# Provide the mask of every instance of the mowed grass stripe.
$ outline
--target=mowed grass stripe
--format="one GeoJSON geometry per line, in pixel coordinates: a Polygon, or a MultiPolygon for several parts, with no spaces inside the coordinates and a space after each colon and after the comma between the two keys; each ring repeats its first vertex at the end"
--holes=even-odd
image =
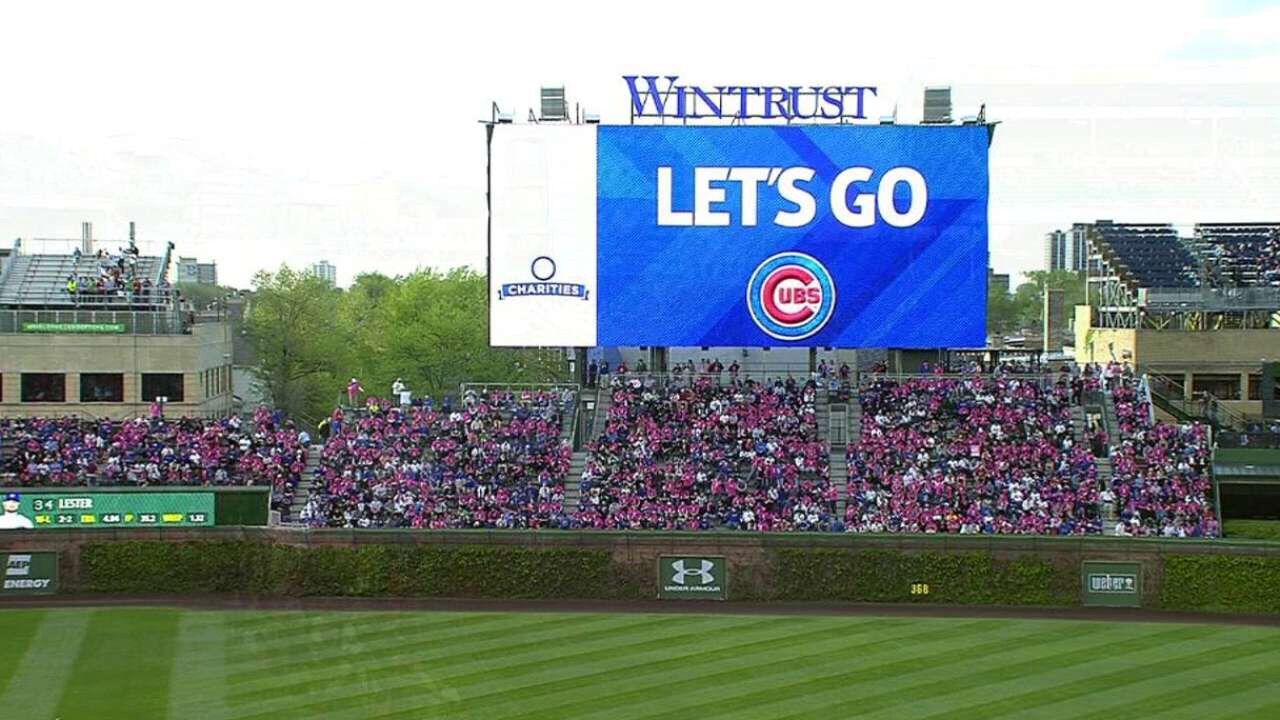
{"type": "Polygon", "coordinates": [[[170,675],[180,611],[154,608],[99,610],[92,613],[56,714],[63,718],[98,718],[106,708],[118,708],[137,718],[157,718],[166,716],[170,675]],[[122,665],[128,668],[127,673],[120,673],[122,665]]]}
{"type": "Polygon", "coordinates": [[[1272,718],[1280,717],[1280,672],[1273,670],[1269,681],[1252,688],[1243,688],[1226,698],[1212,697],[1203,701],[1195,700],[1186,702],[1162,715],[1169,720],[1198,720],[1208,717],[1219,717],[1229,713],[1233,718],[1259,712],[1269,707],[1275,708],[1267,717],[1272,718]]]}
{"type": "Polygon", "coordinates": [[[1238,643],[1219,628],[1208,628],[1193,636],[1152,647],[1130,648],[1100,648],[1099,656],[1089,663],[1082,663],[1067,671],[1056,668],[1020,678],[1033,690],[1015,692],[1018,688],[1002,683],[994,683],[986,688],[985,696],[969,704],[963,704],[966,700],[952,697],[948,702],[949,707],[912,717],[935,718],[974,717],[991,718],[1006,714],[1015,716],[1037,707],[1133,683],[1150,676],[1203,666],[1208,663],[1265,652],[1272,649],[1273,639],[1238,643]],[[1140,674],[1133,671],[1136,667],[1144,668],[1140,674]],[[1219,645],[1225,639],[1227,645],[1219,645]]]}
{"type": "MultiPolygon", "coordinates": [[[[353,662],[369,659],[375,660],[392,651],[399,641],[403,641],[407,628],[413,628],[416,635],[439,631],[438,637],[456,641],[479,634],[490,634],[497,628],[515,627],[536,621],[520,614],[506,615],[488,615],[447,618],[427,616],[410,625],[370,633],[364,637],[348,640],[346,644],[335,642],[317,644],[308,642],[292,645],[292,652],[284,653],[274,650],[266,650],[266,659],[280,661],[262,666],[248,660],[233,664],[236,668],[228,678],[235,685],[266,677],[276,678],[278,683],[289,674],[305,674],[313,669],[326,667],[332,659],[341,657],[353,662]]],[[[407,644],[401,642],[400,647],[427,647],[433,641],[429,639],[407,644]]]]}
{"type": "Polygon", "coordinates": [[[286,611],[269,611],[267,615],[258,618],[253,622],[240,621],[232,617],[228,618],[226,625],[227,631],[246,639],[269,639],[277,635],[282,628],[294,629],[321,630],[327,627],[348,624],[362,619],[372,621],[380,617],[385,621],[394,619],[401,615],[392,613],[365,613],[350,611],[339,611],[319,613],[308,611],[286,611]]]}
{"type": "MultiPolygon", "coordinates": [[[[435,616],[423,617],[398,617],[379,624],[374,617],[371,622],[362,622],[354,625],[334,624],[315,632],[304,630],[294,631],[287,626],[281,626],[271,638],[241,639],[237,643],[244,649],[228,657],[228,662],[238,666],[257,664],[268,666],[272,660],[287,660],[300,656],[310,656],[316,651],[342,643],[358,641],[372,644],[378,640],[393,640],[411,629],[446,628],[464,629],[479,625],[512,624],[522,622],[519,616],[476,615],[453,618],[435,616]]],[[[537,622],[532,618],[526,622],[537,622]]]]}
{"type": "Polygon", "coordinates": [[[5,692],[11,679],[17,670],[45,615],[45,610],[7,610],[0,613],[0,642],[4,649],[0,654],[0,696],[5,692]]]}
{"type": "MultiPolygon", "coordinates": [[[[362,683],[386,677],[395,678],[407,672],[420,671],[428,663],[434,666],[449,667],[457,657],[463,656],[470,664],[493,658],[507,660],[531,653],[543,653],[549,644],[571,647],[580,639],[604,638],[608,639],[624,636],[631,631],[650,632],[646,622],[633,616],[593,616],[589,619],[567,618],[576,621],[572,633],[566,633],[562,625],[512,628],[518,632],[514,636],[456,643],[436,638],[414,643],[388,646],[381,655],[374,655],[356,662],[362,683]],[[446,654],[424,657],[424,651],[443,649],[446,654]]],[[[334,659],[307,663],[311,670],[304,680],[288,684],[265,683],[263,688],[237,692],[229,699],[234,703],[311,693],[317,689],[352,682],[349,664],[344,656],[338,655],[334,659]]]]}
{"type": "Polygon", "coordinates": [[[537,648],[571,634],[565,628],[578,629],[583,623],[590,626],[581,632],[588,632],[597,625],[627,625],[627,616],[594,616],[589,620],[575,619],[558,616],[552,625],[548,620],[530,621],[517,614],[516,619],[500,626],[484,625],[483,632],[454,632],[456,626],[445,624],[443,630],[434,624],[410,635],[403,634],[374,643],[356,643],[351,646],[328,648],[323,656],[313,652],[308,658],[285,666],[283,675],[292,678],[288,683],[280,683],[280,674],[258,674],[239,683],[238,673],[236,697],[243,693],[250,698],[257,690],[255,680],[275,678],[275,682],[265,686],[282,692],[305,691],[321,684],[342,684],[348,677],[342,667],[359,666],[362,674],[380,670],[384,667],[411,662],[456,655],[458,648],[483,648],[504,647],[508,653],[520,653],[521,647],[512,646],[511,638],[527,638],[527,646],[537,648]]]}
{"type": "MultiPolygon", "coordinates": [[[[1268,703],[1240,711],[1231,710],[1230,714],[1225,715],[1225,720],[1275,720],[1275,718],[1280,717],[1280,701],[1273,701],[1268,703]]],[[[1199,717],[1211,717],[1211,715],[1205,715],[1199,717]]]]}
{"type": "Polygon", "coordinates": [[[1046,653],[1065,654],[1075,650],[1074,645],[1093,642],[1088,635],[1104,632],[1104,627],[1083,627],[1068,636],[1056,627],[1004,625],[997,632],[979,636],[982,642],[974,643],[974,638],[955,637],[945,634],[884,657],[878,655],[854,656],[843,662],[840,656],[819,656],[811,663],[801,663],[779,669],[769,666],[753,669],[741,679],[750,683],[718,685],[681,694],[685,703],[677,710],[641,717],[783,717],[795,712],[795,697],[805,697],[806,707],[818,704],[835,710],[845,705],[849,696],[881,691],[886,685],[937,682],[936,670],[959,666],[967,670],[976,662],[1001,656],[1021,643],[1046,653]],[[1072,647],[1054,650],[1057,642],[1068,642],[1072,647]]]}
{"type": "MultiPolygon", "coordinates": [[[[302,638],[316,641],[345,633],[353,629],[372,627],[384,628],[422,619],[410,616],[379,617],[378,613],[344,613],[337,616],[317,621],[298,621],[273,624],[269,630],[258,630],[247,632],[230,629],[231,633],[240,643],[250,647],[280,645],[284,641],[302,638]]],[[[246,658],[236,657],[232,661],[239,662],[246,658]]]]}
{"type": "MultiPolygon", "coordinates": [[[[485,678],[483,684],[466,680],[464,698],[453,706],[433,707],[437,703],[421,703],[389,713],[386,717],[411,717],[417,714],[448,715],[463,711],[483,711],[483,716],[511,717],[526,711],[545,712],[545,708],[580,700],[584,686],[601,701],[592,708],[607,707],[616,710],[626,705],[611,702],[608,691],[621,685],[632,688],[640,679],[670,673],[684,667],[686,674],[695,669],[707,671],[731,662],[750,663],[759,652],[772,652],[779,662],[786,661],[785,643],[794,642],[810,647],[838,646],[828,625],[804,623],[804,633],[787,625],[794,625],[781,620],[773,624],[739,630],[723,628],[697,629],[688,637],[617,647],[619,651],[590,663],[566,661],[574,656],[558,657],[515,676],[516,688],[509,688],[500,680],[485,678]],[[724,646],[722,632],[740,641],[724,646]],[[690,647],[691,652],[672,653],[678,649],[685,650],[690,647]]],[[[874,632],[874,621],[868,620],[858,625],[867,632],[874,632]]]]}
{"type": "MultiPolygon", "coordinates": [[[[324,692],[343,693],[331,698],[259,713],[240,719],[288,717],[315,717],[326,711],[366,707],[371,702],[380,703],[440,692],[440,684],[448,682],[451,688],[465,676],[481,682],[495,678],[494,669],[477,670],[458,659],[467,657],[470,648],[461,646],[449,650],[446,654],[417,662],[409,662],[381,670],[390,676],[386,682],[374,684],[373,688],[361,687],[357,693],[346,684],[325,683],[320,690],[324,692]],[[405,676],[437,669],[435,675],[406,683],[405,676]],[[431,685],[423,686],[423,679],[431,685]]],[[[546,649],[525,662],[526,667],[540,668],[555,660],[559,649],[566,650],[558,656],[571,668],[596,656],[602,659],[618,656],[626,646],[606,642],[604,647],[576,653],[561,643],[548,643],[546,649]]],[[[648,631],[637,645],[647,647],[675,644],[681,639],[693,642],[704,638],[700,631],[681,632],[683,626],[696,626],[698,618],[690,616],[672,624],[670,637],[648,631]]],[[[745,618],[734,621],[745,627],[749,626],[763,629],[772,623],[758,618],[745,618]]],[[[496,677],[510,682],[515,676],[512,670],[503,670],[504,674],[496,677]]]]}
{"type": "MultiPolygon", "coordinates": [[[[668,648],[651,648],[645,653],[657,656],[651,659],[631,654],[623,658],[624,666],[615,668],[604,662],[591,673],[583,674],[579,668],[557,669],[557,679],[521,687],[506,693],[499,687],[487,695],[467,697],[464,709],[483,708],[492,715],[502,713],[502,705],[517,705],[516,712],[533,711],[553,717],[560,715],[567,716],[577,710],[587,713],[611,708],[619,709],[634,701],[647,702],[652,696],[678,692],[677,679],[690,679],[697,684],[704,675],[734,676],[736,667],[750,664],[756,654],[771,654],[773,662],[787,662],[790,654],[806,655],[809,646],[831,642],[842,652],[855,653],[890,651],[901,643],[930,634],[935,630],[921,630],[916,622],[873,619],[853,625],[846,622],[842,628],[828,620],[811,622],[815,628],[804,633],[788,630],[745,643],[722,643],[720,634],[703,629],[699,634],[699,645],[711,641],[715,646],[691,654],[671,655],[668,648]],[[580,690],[584,686],[591,687],[591,700],[584,700],[580,690]],[[905,631],[902,635],[887,635],[886,631],[899,628],[905,631]]],[[[987,620],[969,624],[968,632],[986,632],[997,625],[987,620]]],[[[420,707],[388,717],[413,717],[412,711],[425,709],[420,707]]],[[[787,620],[774,617],[774,622],[786,624],[787,620]]],[[[966,632],[965,628],[957,627],[957,632],[966,632]]]]}
{"type": "Polygon", "coordinates": [[[1130,702],[1108,702],[1102,698],[1094,697],[1088,698],[1092,703],[1101,706],[1093,712],[1078,717],[1098,720],[1117,717],[1134,717],[1158,715],[1165,718],[1169,712],[1192,703],[1215,703],[1223,707],[1236,707],[1235,696],[1262,687],[1280,688],[1280,658],[1276,658],[1259,669],[1253,657],[1208,666],[1192,671],[1146,680],[1142,684],[1150,686],[1150,691],[1139,699],[1134,699],[1130,702]],[[1212,675],[1210,679],[1200,680],[1204,675],[1212,675]],[[1192,676],[1179,679],[1184,675],[1192,676]]]}
{"type": "Polygon", "coordinates": [[[44,612],[37,621],[37,627],[4,692],[0,697],[0,708],[12,708],[32,718],[51,718],[68,682],[75,659],[89,623],[89,613],[77,610],[64,611],[50,610],[44,612]]]}
{"type": "Polygon", "coordinates": [[[224,699],[226,692],[226,657],[230,633],[227,629],[228,616],[220,613],[188,613],[179,616],[175,640],[169,687],[167,717],[171,720],[186,720],[196,718],[212,720],[226,717],[227,713],[224,699]]]}
{"type": "Polygon", "coordinates": [[[773,715],[763,716],[751,712],[749,716],[784,717],[790,720],[828,715],[855,703],[860,713],[868,714],[898,705],[906,699],[928,698],[986,684],[997,676],[1002,682],[1018,676],[1042,672],[1046,667],[1064,667],[1091,662],[1096,658],[1097,648],[1108,637],[1127,642],[1139,640],[1156,643],[1170,636],[1157,634],[1157,626],[1122,626],[1117,629],[1101,624],[1055,628],[1052,622],[1030,626],[1044,628],[1045,640],[1032,633],[1023,642],[1041,642],[1041,646],[1013,643],[976,652],[971,647],[951,645],[946,651],[899,668],[869,667],[860,669],[844,682],[835,684],[829,689],[806,692],[806,702],[800,711],[789,708],[773,715]],[[944,672],[952,666],[960,666],[961,672],[944,672]]]}
{"type": "Polygon", "coordinates": [[[1141,664],[1142,660],[1129,656],[1141,657],[1177,647],[1182,643],[1195,644],[1217,636],[1222,630],[1208,626],[1197,626],[1190,631],[1182,626],[1149,625],[1136,628],[1137,634],[1128,638],[1112,634],[1100,638],[1097,645],[1052,658],[1040,663],[1014,665],[998,675],[987,672],[972,673],[956,682],[942,682],[928,687],[929,693],[887,694],[880,696],[867,706],[867,717],[900,718],[919,718],[970,705],[983,707],[984,717],[995,716],[1002,708],[985,708],[989,698],[1004,698],[1014,694],[1064,683],[1093,674],[1105,674],[1107,668],[1098,671],[1099,664],[1105,661],[1122,666],[1141,664]],[[1108,656],[1103,654],[1105,648],[1113,648],[1108,656]]]}

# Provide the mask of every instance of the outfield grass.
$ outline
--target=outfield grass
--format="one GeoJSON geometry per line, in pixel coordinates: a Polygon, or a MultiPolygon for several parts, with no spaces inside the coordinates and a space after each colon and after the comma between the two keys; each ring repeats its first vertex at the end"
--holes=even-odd
{"type": "Polygon", "coordinates": [[[1280,541],[1280,520],[1225,520],[1224,525],[1225,536],[1231,539],[1251,539],[1275,541],[1280,541]]]}
{"type": "Polygon", "coordinates": [[[1280,718],[1280,629],[1238,626],[977,619],[846,618],[603,614],[224,612],[164,609],[0,610],[0,718],[64,720],[362,718],[653,718],[996,718],[1280,718]]]}

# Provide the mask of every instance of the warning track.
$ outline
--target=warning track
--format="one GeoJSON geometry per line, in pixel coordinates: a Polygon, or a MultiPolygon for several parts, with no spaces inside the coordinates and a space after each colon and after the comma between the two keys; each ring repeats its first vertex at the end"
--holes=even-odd
{"type": "Polygon", "coordinates": [[[1280,627],[1280,615],[1178,612],[1146,609],[1073,607],[1067,608],[909,604],[724,602],[695,600],[667,601],[527,600],[412,598],[364,598],[330,597],[287,598],[228,595],[85,595],[0,599],[0,608],[97,607],[164,607],[217,610],[247,610],[433,612],[620,613],[791,616],[864,616],[991,619],[997,618],[1244,625],[1280,627]]]}

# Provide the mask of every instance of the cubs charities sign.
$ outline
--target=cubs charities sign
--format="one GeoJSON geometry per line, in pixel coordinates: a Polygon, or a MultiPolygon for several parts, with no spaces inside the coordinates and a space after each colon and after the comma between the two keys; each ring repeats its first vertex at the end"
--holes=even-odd
{"type": "Polygon", "coordinates": [[[723,556],[660,556],[658,563],[658,598],[663,599],[706,599],[727,600],[728,588],[727,564],[723,556]]]}
{"type": "Polygon", "coordinates": [[[981,126],[871,126],[867,125],[697,126],[490,125],[490,343],[496,346],[708,346],[975,347],[986,342],[988,128],[981,126]]]}

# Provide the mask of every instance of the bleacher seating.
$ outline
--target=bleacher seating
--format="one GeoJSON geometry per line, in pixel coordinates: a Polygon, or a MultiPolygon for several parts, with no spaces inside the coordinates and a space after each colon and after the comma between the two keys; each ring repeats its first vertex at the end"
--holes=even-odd
{"type": "Polygon", "coordinates": [[[1099,221],[1092,226],[1094,247],[1100,251],[1104,259],[1134,288],[1191,288],[1200,286],[1199,260],[1179,238],[1172,224],[1128,224],[1099,221]]]}
{"type": "Polygon", "coordinates": [[[318,489],[313,491],[301,515],[304,522],[314,526],[365,528],[568,528],[572,522],[563,509],[564,479],[570,464],[571,448],[562,438],[563,397],[559,392],[491,390],[465,393],[460,407],[436,406],[425,400],[404,412],[372,397],[360,411],[335,412],[317,471],[318,489]]]}
{"type": "Polygon", "coordinates": [[[846,524],[850,532],[1079,535],[1101,532],[1096,465],[1087,449],[1074,441],[1069,383],[1057,384],[1039,376],[970,376],[961,378],[931,377],[873,380],[861,388],[862,428],[859,441],[849,446],[850,467],[846,524]]]}
{"type": "Polygon", "coordinates": [[[94,255],[79,256],[70,254],[24,254],[15,257],[0,289],[0,306],[13,307],[34,307],[107,309],[116,307],[163,306],[170,303],[170,292],[166,290],[167,256],[138,256],[135,272],[137,277],[149,280],[154,289],[144,301],[119,295],[97,296],[86,294],[74,297],[67,291],[67,277],[97,277],[101,270],[101,261],[94,255]]]}
{"type": "Polygon", "coordinates": [[[719,382],[708,375],[662,385],[622,373],[610,376],[608,389],[612,402],[602,435],[592,444],[592,455],[581,481],[582,502],[576,517],[580,527],[606,529],[813,531],[841,529],[834,509],[839,495],[830,483],[827,445],[818,436],[815,407],[817,388],[813,382],[719,382]]]}
{"type": "Polygon", "coordinates": [[[1137,380],[1125,373],[1116,376],[1111,385],[1119,427],[1113,443],[1113,480],[1111,489],[1119,519],[1115,534],[1172,537],[1216,537],[1221,534],[1212,499],[1211,451],[1207,427],[1200,424],[1177,424],[1151,421],[1150,411],[1137,380]]]}
{"type": "Polygon", "coordinates": [[[1217,287],[1280,287],[1280,223],[1217,223],[1213,224],[1197,224],[1195,228],[1196,247],[1207,262],[1211,272],[1211,283],[1217,287]]]}
{"type": "Polygon", "coordinates": [[[307,459],[307,449],[298,428],[281,413],[258,407],[251,424],[233,416],[217,420],[141,418],[124,421],[94,421],[71,418],[29,418],[0,420],[0,446],[4,446],[0,475],[12,473],[19,486],[229,486],[233,485],[272,486],[272,509],[287,510],[307,459]]]}

